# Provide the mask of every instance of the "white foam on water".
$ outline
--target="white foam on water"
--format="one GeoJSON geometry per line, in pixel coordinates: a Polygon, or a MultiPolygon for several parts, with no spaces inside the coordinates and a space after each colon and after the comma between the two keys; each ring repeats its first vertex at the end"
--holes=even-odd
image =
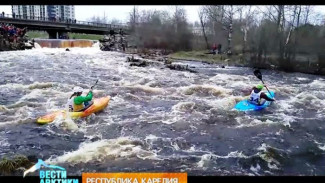
{"type": "Polygon", "coordinates": [[[0,105],[0,112],[5,112],[10,110],[4,105],[0,105]]]}
{"type": "Polygon", "coordinates": [[[69,117],[65,117],[62,115],[60,115],[55,118],[55,119],[51,124],[55,125],[56,127],[61,128],[65,130],[77,131],[79,128],[77,124],[69,117]]]}
{"type": "Polygon", "coordinates": [[[310,80],[308,78],[298,77],[295,78],[300,81],[305,81],[310,80]]]}
{"type": "Polygon", "coordinates": [[[180,102],[172,106],[170,111],[163,111],[158,109],[160,108],[156,108],[156,110],[153,115],[152,113],[146,113],[139,116],[139,120],[145,121],[149,123],[155,123],[160,122],[166,124],[172,124],[178,122],[188,123],[189,121],[185,119],[190,115],[193,116],[192,119],[194,122],[197,118],[204,119],[208,115],[203,113],[194,109],[196,103],[192,102],[180,102]]]}
{"type": "Polygon", "coordinates": [[[318,146],[321,150],[325,151],[325,144],[322,146],[318,146]]]}
{"type": "Polygon", "coordinates": [[[10,143],[9,143],[7,138],[4,136],[6,132],[5,131],[1,131],[3,132],[0,132],[0,146],[1,148],[10,147],[10,143]]]}
{"type": "Polygon", "coordinates": [[[97,49],[101,48],[100,47],[100,42],[98,41],[91,46],[97,49]]]}
{"type": "Polygon", "coordinates": [[[48,159],[47,161],[53,163],[67,163],[71,164],[86,163],[96,161],[103,161],[108,160],[113,161],[116,159],[121,159],[132,158],[136,157],[144,160],[146,159],[159,160],[156,154],[148,150],[144,150],[142,146],[142,142],[132,138],[128,137],[120,137],[116,139],[107,139],[101,140],[94,142],[85,142],[80,144],[79,148],[75,151],[68,152],[60,156],[53,158],[48,159]]]}
{"type": "Polygon", "coordinates": [[[314,141],[317,145],[320,150],[325,151],[325,143],[320,143],[315,140],[314,141]]]}
{"type": "Polygon", "coordinates": [[[148,141],[154,141],[160,138],[152,134],[150,134],[146,136],[145,139],[146,143],[148,141]]]}
{"type": "Polygon", "coordinates": [[[221,110],[229,110],[233,108],[236,104],[238,102],[245,99],[245,97],[239,96],[229,96],[224,98],[213,100],[205,100],[206,103],[210,106],[211,106],[216,109],[221,110]]]}
{"type": "MultiPolygon", "coordinates": [[[[160,139],[165,142],[169,142],[171,149],[172,147],[174,151],[180,151],[192,154],[193,153],[210,153],[212,152],[202,150],[198,148],[197,149],[195,145],[193,145],[188,148],[188,146],[185,147],[187,148],[181,148],[178,144],[178,143],[177,139],[179,139],[183,141],[184,142],[186,142],[186,140],[182,138],[179,138],[173,139],[175,138],[159,137],[151,134],[147,136],[146,135],[145,142],[148,143],[152,148],[153,143],[159,139],[160,139]]],[[[170,157],[164,157],[164,159],[167,159],[174,158],[169,156],[170,157]]],[[[162,156],[159,157],[162,158],[162,156]]],[[[177,154],[176,156],[178,156],[177,154]]]]}
{"type": "Polygon", "coordinates": [[[218,82],[226,83],[230,81],[231,81],[230,83],[234,81],[240,81],[250,84],[251,80],[252,79],[249,79],[253,77],[245,76],[236,75],[228,74],[218,74],[208,79],[211,81],[213,81],[213,83],[218,82]]]}
{"type": "Polygon", "coordinates": [[[297,111],[297,110],[294,106],[292,102],[294,102],[295,98],[296,97],[291,97],[287,100],[278,100],[272,104],[275,104],[276,103],[278,107],[275,109],[279,112],[284,112],[289,113],[287,112],[293,113],[297,111]]]}
{"type": "Polygon", "coordinates": [[[37,49],[41,49],[42,47],[36,42],[34,42],[34,48],[37,49]]]}
{"type": "Polygon", "coordinates": [[[161,94],[163,93],[163,89],[161,88],[157,88],[143,85],[135,84],[137,85],[130,86],[126,86],[124,87],[132,90],[130,91],[137,92],[144,92],[150,94],[161,94]]]}
{"type": "Polygon", "coordinates": [[[310,86],[312,88],[321,89],[325,89],[325,81],[323,80],[317,79],[319,80],[315,80],[309,84],[307,85],[310,86]]]}
{"type": "Polygon", "coordinates": [[[295,100],[293,101],[289,101],[292,102],[294,104],[302,105],[308,109],[320,109],[325,107],[325,103],[320,99],[312,93],[310,92],[304,91],[295,96],[295,100]]]}
{"type": "Polygon", "coordinates": [[[172,111],[177,112],[190,112],[194,109],[195,105],[195,103],[193,102],[180,102],[176,104],[177,105],[172,106],[172,111]]]}
{"type": "Polygon", "coordinates": [[[7,118],[4,122],[0,121],[0,127],[4,127],[10,125],[14,125],[26,123],[31,123],[35,122],[35,119],[31,117],[32,115],[32,108],[27,106],[23,106],[16,109],[12,109],[14,110],[10,111],[14,113],[11,116],[12,120],[7,120],[10,118],[7,118]]]}
{"type": "Polygon", "coordinates": [[[6,139],[2,137],[1,136],[0,143],[0,147],[4,148],[5,147],[9,147],[10,145],[7,139],[6,139]]]}
{"type": "Polygon", "coordinates": [[[183,117],[179,116],[174,116],[168,119],[160,121],[165,124],[172,124],[180,121],[184,119],[183,117]]]}
{"type": "Polygon", "coordinates": [[[255,168],[252,164],[250,168],[250,170],[253,172],[255,173],[253,174],[260,175],[258,172],[261,170],[260,164],[259,166],[258,162],[255,168]]]}
{"type": "Polygon", "coordinates": [[[191,95],[196,94],[198,95],[209,96],[225,97],[229,96],[232,90],[230,89],[223,88],[222,86],[210,85],[191,85],[187,87],[182,87],[180,88],[184,91],[181,92],[185,95],[191,95]]]}
{"type": "Polygon", "coordinates": [[[237,81],[238,82],[234,81],[236,82],[231,82],[227,83],[227,87],[228,86],[238,89],[244,89],[248,88],[246,89],[251,89],[253,85],[252,86],[253,82],[252,84],[248,84],[247,82],[237,81]]]}
{"type": "Polygon", "coordinates": [[[277,149],[268,145],[264,143],[262,144],[261,145],[261,146],[257,148],[258,151],[262,151],[260,152],[258,152],[257,155],[262,158],[262,159],[268,163],[268,167],[271,169],[279,169],[279,167],[278,167],[280,164],[277,160],[273,158],[268,155],[267,156],[268,151],[267,148],[272,148],[277,150],[281,150],[279,149],[277,149]]]}
{"type": "Polygon", "coordinates": [[[252,127],[256,126],[261,125],[277,125],[281,124],[281,123],[273,121],[269,119],[267,119],[264,121],[248,116],[240,116],[242,117],[237,117],[235,118],[236,122],[240,125],[234,127],[237,128],[252,127]]]}
{"type": "Polygon", "coordinates": [[[53,111],[62,110],[55,104],[57,103],[55,99],[53,98],[48,98],[48,99],[45,104],[46,113],[47,112],[55,112],[53,111]]]}
{"type": "Polygon", "coordinates": [[[205,154],[200,158],[202,159],[198,162],[197,163],[197,167],[203,168],[207,168],[208,164],[210,163],[212,158],[212,154],[205,154]]]}
{"type": "Polygon", "coordinates": [[[54,83],[50,82],[41,83],[37,82],[33,83],[29,85],[26,85],[14,83],[8,83],[4,85],[0,85],[2,87],[4,87],[16,89],[27,89],[31,90],[36,89],[41,89],[46,88],[53,87],[54,83]]]}
{"type": "Polygon", "coordinates": [[[276,116],[280,119],[278,120],[282,120],[284,126],[286,126],[290,128],[291,127],[291,123],[295,122],[296,121],[295,116],[291,116],[284,113],[277,113],[277,114],[276,116]]]}
{"type": "Polygon", "coordinates": [[[198,163],[197,161],[197,166],[202,168],[206,167],[213,161],[220,158],[220,159],[237,158],[242,158],[246,159],[250,157],[245,155],[241,152],[235,151],[229,153],[225,156],[216,155],[212,153],[205,154],[201,156],[201,159],[198,163]]]}
{"type": "Polygon", "coordinates": [[[275,93],[276,95],[280,93],[282,94],[280,95],[289,96],[289,97],[295,94],[298,94],[299,90],[298,91],[297,87],[295,87],[287,85],[282,85],[276,86],[278,85],[272,85],[272,89],[268,86],[269,89],[275,91],[275,93]]]}

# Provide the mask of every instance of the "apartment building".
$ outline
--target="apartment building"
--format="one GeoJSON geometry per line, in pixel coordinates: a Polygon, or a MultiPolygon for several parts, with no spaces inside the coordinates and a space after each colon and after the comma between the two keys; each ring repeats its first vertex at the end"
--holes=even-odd
{"type": "Polygon", "coordinates": [[[16,17],[32,19],[53,19],[70,20],[68,19],[74,20],[75,18],[75,10],[73,5],[12,5],[12,14],[15,14],[16,17]]]}

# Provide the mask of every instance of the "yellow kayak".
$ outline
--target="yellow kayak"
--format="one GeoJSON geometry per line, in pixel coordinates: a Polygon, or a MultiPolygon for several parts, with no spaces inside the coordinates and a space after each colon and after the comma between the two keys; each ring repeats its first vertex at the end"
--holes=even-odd
{"type": "MultiPolygon", "coordinates": [[[[84,111],[80,112],[69,112],[70,117],[73,119],[84,117],[86,117],[92,114],[102,110],[108,105],[110,98],[109,96],[108,96],[100,98],[96,99],[95,99],[92,105],[84,111]]],[[[66,116],[66,111],[64,110],[58,110],[60,111],[56,111],[41,117],[37,119],[37,123],[41,124],[45,124],[53,122],[57,116],[63,115],[64,119],[66,116]]]]}

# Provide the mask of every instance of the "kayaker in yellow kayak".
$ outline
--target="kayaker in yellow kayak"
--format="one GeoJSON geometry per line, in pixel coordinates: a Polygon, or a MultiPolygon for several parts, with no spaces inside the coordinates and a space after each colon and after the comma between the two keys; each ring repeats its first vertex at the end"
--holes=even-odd
{"type": "Polygon", "coordinates": [[[93,98],[92,87],[90,90],[87,95],[88,96],[81,96],[83,92],[83,89],[80,87],[76,87],[73,89],[73,93],[71,96],[68,101],[69,111],[72,112],[78,112],[86,110],[89,107],[93,104],[92,99],[93,98]]]}

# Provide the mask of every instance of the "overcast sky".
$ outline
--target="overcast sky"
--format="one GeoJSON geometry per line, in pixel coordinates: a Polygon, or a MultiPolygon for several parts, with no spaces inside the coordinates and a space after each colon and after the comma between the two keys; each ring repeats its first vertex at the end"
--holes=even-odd
{"type": "MultiPolygon", "coordinates": [[[[95,6],[83,5],[76,5],[75,8],[75,13],[76,19],[81,21],[85,21],[94,16],[98,16],[103,17],[105,12],[106,17],[110,20],[115,19],[119,20],[123,22],[126,22],[128,18],[128,13],[132,10],[134,6],[132,4],[131,6],[127,5],[120,6],[106,5],[95,6]]],[[[194,21],[198,21],[198,16],[197,11],[199,8],[199,6],[194,6],[186,5],[188,6],[183,6],[186,10],[187,16],[189,21],[194,22],[194,21]]],[[[140,5],[142,6],[137,6],[139,11],[144,10],[154,9],[159,10],[165,10],[169,11],[174,7],[172,6],[154,6],[140,5]]],[[[7,14],[11,14],[11,6],[1,6],[0,4],[0,12],[4,11],[7,14]]]]}
{"type": "MultiPolygon", "coordinates": [[[[132,10],[134,6],[133,5],[115,6],[111,5],[107,6],[102,5],[98,6],[81,5],[77,5],[76,7],[75,5],[75,13],[76,19],[81,21],[85,21],[92,17],[93,16],[98,16],[103,17],[105,12],[106,17],[110,20],[115,19],[119,20],[125,23],[127,21],[128,17],[128,13],[132,10]]],[[[189,21],[192,22],[199,21],[198,14],[197,12],[200,6],[196,6],[186,5],[187,6],[183,6],[186,10],[187,16],[189,21]]],[[[150,6],[140,5],[142,6],[137,6],[140,11],[143,10],[155,9],[158,10],[165,10],[169,11],[173,9],[175,7],[166,5],[162,6],[150,6]]],[[[11,6],[1,6],[0,4],[0,12],[4,11],[7,14],[11,14],[11,6]]],[[[321,12],[325,15],[325,6],[316,6],[315,10],[321,12]]]]}

